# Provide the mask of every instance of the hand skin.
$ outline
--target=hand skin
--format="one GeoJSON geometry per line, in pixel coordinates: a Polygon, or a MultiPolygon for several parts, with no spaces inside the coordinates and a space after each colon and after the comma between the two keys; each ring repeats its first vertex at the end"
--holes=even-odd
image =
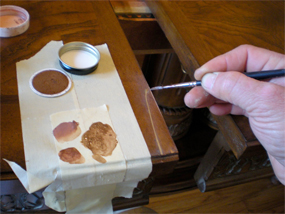
{"type": "Polygon", "coordinates": [[[228,114],[243,115],[248,117],[251,129],[259,141],[267,151],[272,166],[276,176],[283,185],[285,185],[285,77],[275,78],[268,81],[259,81],[248,77],[242,74],[245,70],[246,72],[279,69],[285,68],[285,55],[249,45],[242,45],[230,51],[211,60],[195,71],[195,78],[202,81],[202,87],[195,87],[186,94],[184,100],[186,105],[191,108],[199,108],[208,107],[211,112],[216,115],[224,115],[228,114]]]}

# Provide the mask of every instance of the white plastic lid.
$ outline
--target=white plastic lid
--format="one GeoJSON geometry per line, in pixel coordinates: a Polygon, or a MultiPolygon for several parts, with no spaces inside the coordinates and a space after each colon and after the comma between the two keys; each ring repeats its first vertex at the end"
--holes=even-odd
{"type": "Polygon", "coordinates": [[[0,26],[0,37],[11,37],[19,35],[25,32],[29,27],[29,23],[30,17],[28,12],[24,9],[20,7],[11,5],[7,5],[3,6],[0,6],[0,21],[1,19],[0,26]]]}

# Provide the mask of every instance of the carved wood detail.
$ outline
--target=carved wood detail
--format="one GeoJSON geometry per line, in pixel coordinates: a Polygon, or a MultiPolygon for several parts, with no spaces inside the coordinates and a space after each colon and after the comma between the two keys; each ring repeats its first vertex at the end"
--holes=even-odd
{"type": "Polygon", "coordinates": [[[260,169],[268,167],[272,166],[271,165],[270,161],[266,153],[263,154],[258,156],[246,157],[241,157],[240,159],[236,159],[236,158],[232,152],[225,152],[219,162],[215,167],[209,179],[221,178],[222,177],[244,173],[251,171],[260,169]]]}
{"type": "Polygon", "coordinates": [[[182,137],[186,134],[191,124],[192,118],[192,109],[190,109],[186,107],[176,108],[172,108],[159,106],[159,107],[168,127],[170,134],[174,140],[180,139],[182,137]]]}
{"type": "Polygon", "coordinates": [[[154,177],[151,177],[151,176],[147,178],[138,183],[138,186],[134,189],[132,198],[129,198],[117,197],[112,200],[113,208],[113,210],[117,210],[126,209],[126,208],[140,206],[145,205],[149,203],[149,194],[153,185],[154,179],[154,177]]]}
{"type": "Polygon", "coordinates": [[[273,171],[271,167],[270,161],[264,148],[259,145],[258,146],[250,147],[247,150],[238,160],[234,153],[229,148],[220,130],[213,141],[200,164],[194,176],[198,187],[202,193],[203,192],[219,188],[233,185],[265,177],[269,177],[273,176],[273,171]]]}
{"type": "MultiPolygon", "coordinates": [[[[153,91],[153,94],[164,118],[169,130],[170,134],[174,140],[180,139],[182,137],[186,134],[190,126],[192,118],[192,109],[187,108],[184,103],[184,97],[187,92],[187,89],[169,89],[163,90],[153,91]]],[[[156,54],[148,55],[145,59],[142,69],[147,80],[150,86],[165,85],[188,81],[190,80],[189,76],[182,71],[181,65],[179,59],[175,53],[167,53],[165,54],[156,54]]]]}

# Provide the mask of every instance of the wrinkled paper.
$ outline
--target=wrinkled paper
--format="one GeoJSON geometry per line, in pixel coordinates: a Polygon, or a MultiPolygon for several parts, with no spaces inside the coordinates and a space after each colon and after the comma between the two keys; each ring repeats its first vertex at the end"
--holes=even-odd
{"type": "Polygon", "coordinates": [[[106,44],[94,46],[100,51],[101,57],[97,70],[89,75],[78,76],[67,73],[73,81],[72,89],[62,96],[54,98],[45,98],[35,94],[29,86],[29,80],[34,73],[42,69],[53,68],[63,70],[58,63],[58,49],[64,44],[60,41],[51,41],[34,56],[27,60],[20,61],[16,64],[23,137],[26,164],[27,172],[15,163],[7,160],[13,170],[29,193],[47,187],[43,193],[46,205],[58,211],[67,211],[67,213],[113,213],[111,198],[121,196],[130,198],[134,189],[140,181],[148,177],[152,169],[150,154],[124,89],[106,44]],[[89,155],[85,164],[69,164],[61,161],[58,156],[58,151],[63,148],[58,146],[52,133],[54,126],[63,120],[72,120],[73,117],[80,117],[80,124],[85,124],[84,133],[92,122],[100,121],[109,124],[117,135],[118,144],[111,156],[103,157],[108,161],[103,164],[90,159],[90,151],[84,151],[84,156],[89,155]]]}

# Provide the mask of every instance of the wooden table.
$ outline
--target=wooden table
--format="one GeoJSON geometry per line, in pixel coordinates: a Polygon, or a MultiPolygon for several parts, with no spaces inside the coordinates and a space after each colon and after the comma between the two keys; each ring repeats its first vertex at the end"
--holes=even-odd
{"type": "MultiPolygon", "coordinates": [[[[145,0],[151,10],[179,58],[184,68],[189,74],[193,78],[194,71],[209,60],[218,55],[225,53],[242,44],[250,44],[279,52],[284,54],[284,1],[203,1],[173,1],[169,0],[161,1],[157,1],[145,0]]],[[[229,115],[220,117],[213,116],[218,125],[221,135],[217,135],[216,143],[223,141],[227,144],[221,147],[230,147],[236,158],[241,158],[249,147],[259,146],[259,143],[250,129],[247,118],[240,116],[233,116],[229,115]]],[[[206,161],[214,163],[217,159],[212,156],[206,161]]],[[[205,174],[205,167],[200,174],[205,174]]],[[[208,170],[212,170],[213,164],[208,170]]],[[[220,152],[217,149],[216,153],[220,152]]]]}
{"type": "MultiPolygon", "coordinates": [[[[145,100],[145,91],[150,89],[149,88],[126,38],[108,1],[15,1],[1,1],[1,5],[16,5],[24,8],[30,13],[30,27],[24,34],[11,38],[0,38],[1,47],[1,181],[17,179],[6,162],[2,160],[4,158],[16,162],[25,169],[25,162],[22,138],[21,124],[17,85],[16,70],[15,62],[30,58],[34,55],[51,40],[61,40],[65,43],[75,41],[80,41],[95,45],[107,43],[114,62],[138,122],[150,152],[153,165],[153,171],[150,177],[171,172],[178,160],[178,153],[162,116],[151,93],[145,100]],[[149,111],[151,112],[152,123],[150,118],[149,111]]],[[[118,202],[115,209],[128,207],[141,204],[138,199],[136,202],[125,204],[118,202]]],[[[147,203],[149,197],[145,197],[150,188],[145,181],[142,187],[144,200],[143,203],[147,203]]]]}

